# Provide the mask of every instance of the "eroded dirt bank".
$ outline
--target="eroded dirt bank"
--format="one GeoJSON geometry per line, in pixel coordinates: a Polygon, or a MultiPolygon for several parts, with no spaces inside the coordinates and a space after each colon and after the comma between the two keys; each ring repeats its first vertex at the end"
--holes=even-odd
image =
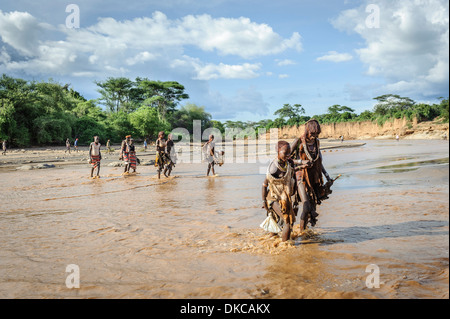
{"type": "MultiPolygon", "coordinates": [[[[442,124],[437,121],[433,121],[417,123],[417,121],[409,122],[405,119],[396,119],[392,122],[387,122],[381,126],[376,123],[370,122],[351,122],[327,124],[321,124],[322,131],[321,138],[338,139],[341,135],[346,139],[366,140],[369,139],[395,139],[397,133],[401,139],[435,139],[439,140],[448,138],[449,134],[449,123],[442,124]]],[[[280,138],[294,138],[303,134],[304,130],[304,125],[297,127],[285,127],[279,130],[279,134],[280,138]]]]}

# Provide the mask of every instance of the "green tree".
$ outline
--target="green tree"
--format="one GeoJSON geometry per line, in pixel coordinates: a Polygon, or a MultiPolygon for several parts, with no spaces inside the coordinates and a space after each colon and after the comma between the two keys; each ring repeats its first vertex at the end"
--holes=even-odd
{"type": "Polygon", "coordinates": [[[10,140],[16,128],[17,124],[14,118],[15,109],[13,103],[7,99],[3,98],[4,99],[0,99],[0,140],[10,140]]]}
{"type": "Polygon", "coordinates": [[[131,125],[133,126],[134,130],[140,137],[151,138],[156,138],[159,131],[170,131],[170,125],[166,122],[160,121],[157,110],[154,108],[144,105],[139,108],[129,116],[131,125]]]}
{"type": "Polygon", "coordinates": [[[130,115],[124,111],[120,111],[116,113],[111,113],[108,115],[107,122],[108,136],[111,136],[111,140],[115,143],[124,139],[126,135],[134,135],[135,131],[133,126],[130,121],[130,115]]]}
{"type": "Polygon", "coordinates": [[[213,128],[217,128],[222,134],[223,136],[225,133],[225,125],[221,122],[216,120],[212,120],[210,121],[213,128]]]}
{"type": "Polygon", "coordinates": [[[164,82],[160,81],[153,81],[146,79],[139,79],[138,86],[142,91],[144,99],[143,103],[157,109],[161,120],[167,120],[167,113],[171,113],[175,112],[176,107],[179,102],[184,99],[188,99],[189,95],[185,93],[185,87],[181,84],[177,82],[173,81],[168,81],[164,82]]]}
{"type": "Polygon", "coordinates": [[[287,121],[286,124],[291,126],[294,125],[298,125],[299,122],[302,114],[305,114],[305,109],[299,104],[289,105],[291,104],[284,104],[283,107],[282,107],[274,112],[274,115],[278,115],[279,118],[285,120],[287,117],[287,121]]]}
{"type": "Polygon", "coordinates": [[[188,130],[191,135],[193,132],[193,120],[200,120],[202,128],[207,128],[211,126],[211,116],[209,113],[205,112],[205,108],[202,106],[198,106],[194,104],[190,103],[184,106],[180,109],[176,111],[173,118],[174,118],[173,125],[172,123],[173,128],[184,128],[188,130]]]}
{"type": "Polygon", "coordinates": [[[443,98],[439,98],[441,99],[441,103],[438,106],[440,112],[439,116],[442,117],[445,122],[449,122],[449,98],[445,99],[443,98]]]}
{"type": "Polygon", "coordinates": [[[404,111],[412,109],[415,103],[416,102],[408,97],[402,97],[398,95],[390,94],[386,94],[373,98],[379,102],[374,106],[373,112],[378,116],[382,116],[386,115],[390,117],[397,111],[404,111]]]}
{"type": "Polygon", "coordinates": [[[87,101],[82,101],[78,102],[76,107],[72,110],[72,112],[77,118],[86,117],[84,116],[89,117],[97,121],[102,121],[106,120],[107,117],[105,113],[100,107],[95,104],[96,100],[89,100],[87,101]]]}
{"type": "Polygon", "coordinates": [[[46,115],[35,119],[33,131],[37,144],[58,144],[63,142],[66,138],[70,138],[72,133],[71,125],[68,125],[67,118],[61,117],[55,117],[46,115]]]}
{"type": "Polygon", "coordinates": [[[337,104],[336,105],[330,106],[327,111],[328,112],[321,117],[321,122],[324,123],[332,123],[343,122],[351,120],[354,118],[356,118],[356,114],[354,113],[354,109],[351,108],[346,106],[342,106],[337,104]]]}
{"type": "Polygon", "coordinates": [[[17,79],[3,74],[0,80],[0,100],[2,100],[4,114],[9,116],[2,121],[2,131],[0,134],[8,136],[10,145],[26,146],[31,144],[31,135],[30,130],[33,125],[33,120],[42,115],[42,111],[36,103],[37,99],[37,94],[34,83],[29,83],[22,79],[17,79]]]}
{"type": "Polygon", "coordinates": [[[277,128],[281,128],[287,125],[286,121],[282,118],[278,118],[273,121],[273,127],[277,128]]]}
{"type": "Polygon", "coordinates": [[[120,137],[115,133],[111,133],[112,130],[108,130],[108,129],[104,123],[88,116],[83,116],[75,120],[73,127],[73,135],[79,138],[79,144],[90,144],[93,140],[93,136],[99,136],[101,143],[104,144],[107,139],[111,139],[116,142],[120,141],[120,137]]]}
{"type": "Polygon", "coordinates": [[[359,115],[357,119],[360,121],[372,121],[374,117],[374,115],[371,111],[367,110],[365,111],[364,111],[359,115]]]}
{"type": "Polygon", "coordinates": [[[129,79],[124,77],[120,77],[116,78],[109,77],[106,81],[100,82],[94,82],[99,87],[98,91],[101,95],[100,102],[104,105],[112,112],[117,112],[121,111],[128,112],[132,111],[133,107],[132,94],[132,90],[134,83],[129,79]]]}

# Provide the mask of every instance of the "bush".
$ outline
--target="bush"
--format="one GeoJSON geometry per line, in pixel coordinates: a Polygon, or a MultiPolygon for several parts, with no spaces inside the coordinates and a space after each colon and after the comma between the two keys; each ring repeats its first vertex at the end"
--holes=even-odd
{"type": "Polygon", "coordinates": [[[78,137],[80,146],[82,144],[86,145],[90,144],[93,140],[93,136],[99,136],[100,140],[102,144],[106,144],[106,142],[109,137],[105,125],[101,122],[99,122],[89,117],[83,117],[76,120],[73,129],[74,137],[78,137]]]}
{"type": "Polygon", "coordinates": [[[71,136],[72,130],[66,119],[48,117],[44,116],[38,118],[34,120],[34,138],[37,144],[55,144],[64,143],[65,139],[71,136]]]}

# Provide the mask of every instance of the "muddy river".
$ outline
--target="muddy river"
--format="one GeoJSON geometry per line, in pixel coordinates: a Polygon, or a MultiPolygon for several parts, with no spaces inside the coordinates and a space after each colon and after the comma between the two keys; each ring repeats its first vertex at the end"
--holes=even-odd
{"type": "Polygon", "coordinates": [[[136,176],[121,176],[122,168],[102,166],[100,179],[89,179],[90,167],[86,163],[23,171],[12,168],[0,170],[0,298],[313,298],[449,298],[449,144],[445,141],[373,141],[359,147],[326,149],[323,153],[324,164],[331,176],[343,175],[333,186],[333,194],[317,208],[320,215],[317,225],[303,236],[282,244],[279,238],[271,238],[259,226],[265,217],[260,197],[264,166],[260,163],[227,163],[217,169],[218,177],[205,177],[206,163],[180,163],[175,167],[172,178],[158,180],[154,166],[138,166],[136,176]],[[80,288],[69,289],[65,281],[71,273],[66,271],[68,265],[76,265],[79,270],[80,288]]]}

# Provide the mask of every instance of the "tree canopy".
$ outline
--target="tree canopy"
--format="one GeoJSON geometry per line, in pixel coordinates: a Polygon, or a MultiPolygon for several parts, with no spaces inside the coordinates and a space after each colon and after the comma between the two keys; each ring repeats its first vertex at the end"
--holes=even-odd
{"type": "MultiPolygon", "coordinates": [[[[265,119],[258,121],[223,121],[213,120],[211,114],[207,112],[205,106],[200,106],[190,103],[180,106],[180,102],[189,98],[183,85],[174,81],[160,81],[137,77],[134,81],[124,77],[110,78],[96,83],[100,95],[98,99],[88,100],[68,84],[60,84],[50,79],[46,82],[28,81],[3,74],[0,78],[0,140],[7,140],[11,146],[49,145],[64,145],[65,140],[78,138],[80,145],[90,143],[94,134],[104,141],[108,139],[114,142],[120,142],[126,135],[131,134],[138,138],[156,138],[158,131],[170,132],[173,128],[183,128],[192,133],[194,120],[200,120],[203,129],[216,127],[224,136],[227,130],[235,137],[253,136],[256,130],[305,124],[311,117],[305,115],[305,108],[300,104],[285,104],[274,112],[276,119],[265,119]]],[[[376,121],[381,124],[388,120],[396,118],[416,119],[422,121],[438,118],[445,122],[449,122],[449,98],[440,98],[439,104],[418,103],[410,98],[392,94],[386,94],[374,98],[377,102],[372,110],[365,110],[359,115],[350,107],[337,104],[329,106],[326,113],[312,116],[322,123],[330,123],[354,121],[376,121]]]]}

